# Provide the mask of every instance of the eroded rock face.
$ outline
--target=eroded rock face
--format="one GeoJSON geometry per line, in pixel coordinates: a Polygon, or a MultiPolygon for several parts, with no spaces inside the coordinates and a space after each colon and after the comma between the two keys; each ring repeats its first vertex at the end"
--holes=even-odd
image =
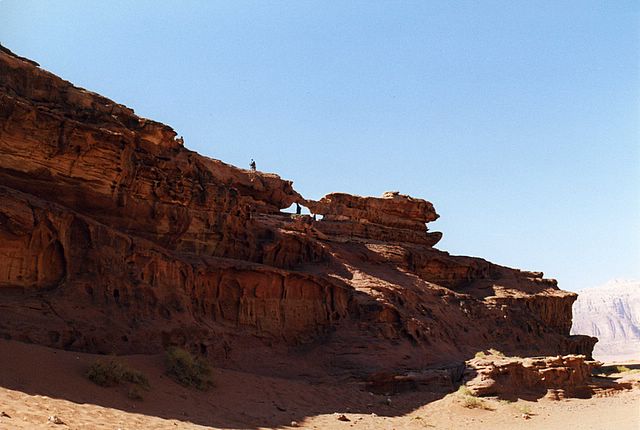
{"type": "Polygon", "coordinates": [[[433,247],[441,234],[428,232],[425,225],[438,217],[431,203],[392,192],[375,199],[333,193],[316,202],[306,200],[277,175],[240,169],[187,150],[170,127],[136,116],[131,109],[75,86],[2,49],[0,53],[0,336],[68,349],[109,353],[153,352],[176,343],[215,357],[221,365],[256,369],[266,365],[250,358],[256,348],[269,348],[270,354],[287,354],[290,348],[336,368],[359,374],[412,369],[464,359],[489,346],[521,355],[591,353],[593,338],[569,335],[574,294],[559,290],[554,280],[543,279],[542,274],[506,268],[477,258],[452,256],[433,247]],[[323,219],[280,213],[294,202],[304,204],[323,219]]]}
{"type": "MultiPolygon", "coordinates": [[[[474,395],[483,396],[497,396],[502,398],[513,399],[520,397],[526,397],[539,398],[545,396],[552,400],[560,400],[571,397],[585,398],[604,388],[603,384],[595,385],[592,376],[593,369],[603,364],[596,361],[587,361],[584,355],[575,355],[525,358],[491,355],[473,358],[467,362],[467,368],[465,372],[466,385],[474,395]]],[[[606,389],[620,389],[624,387],[615,384],[608,384],[606,389]]]]}
{"type": "Polygon", "coordinates": [[[426,223],[436,220],[439,216],[430,202],[393,192],[385,192],[381,198],[355,196],[343,193],[333,193],[323,197],[319,202],[309,201],[304,202],[312,212],[323,216],[323,222],[318,225],[321,230],[328,235],[345,237],[377,240],[387,242],[416,243],[434,246],[442,237],[441,233],[427,233],[426,223]]]}

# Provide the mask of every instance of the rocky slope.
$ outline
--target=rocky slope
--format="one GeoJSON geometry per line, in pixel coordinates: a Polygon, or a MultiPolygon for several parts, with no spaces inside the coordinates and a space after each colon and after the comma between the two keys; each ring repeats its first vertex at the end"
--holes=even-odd
{"type": "Polygon", "coordinates": [[[492,347],[519,355],[590,353],[596,339],[570,335],[571,307],[577,295],[558,289],[556,281],[537,273],[503,267],[478,258],[453,256],[434,248],[442,234],[428,231],[425,224],[438,218],[432,203],[396,193],[386,193],[380,198],[330,194],[317,202],[305,199],[277,175],[240,169],[187,150],[171,127],[136,116],[132,110],[67,82],[2,48],[0,58],[0,337],[61,348],[102,353],[154,353],[169,345],[182,345],[214,358],[220,365],[267,372],[268,362],[251,358],[263,350],[270,357],[284,357],[283,373],[297,360],[329,367],[333,371],[365,376],[376,371],[407,371],[468,358],[478,351],[492,347]],[[280,212],[295,202],[310,208],[322,220],[280,212]]]}
{"type": "Polygon", "coordinates": [[[603,361],[613,361],[636,360],[640,359],[640,281],[626,280],[613,280],[601,286],[580,291],[578,298],[573,307],[574,318],[572,329],[572,333],[594,336],[599,339],[593,351],[596,358],[603,361]]]}

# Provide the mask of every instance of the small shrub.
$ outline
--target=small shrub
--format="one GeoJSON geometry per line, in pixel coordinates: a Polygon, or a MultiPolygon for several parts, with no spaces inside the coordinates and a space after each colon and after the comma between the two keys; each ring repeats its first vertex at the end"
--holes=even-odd
{"type": "Polygon", "coordinates": [[[469,396],[465,396],[462,400],[462,403],[464,407],[472,409],[477,408],[485,408],[484,402],[480,399],[476,397],[469,396]]]}
{"type": "Polygon", "coordinates": [[[496,349],[492,348],[489,349],[485,351],[479,351],[475,354],[475,358],[486,358],[492,356],[505,357],[504,353],[496,349]]]}
{"type": "Polygon", "coordinates": [[[612,374],[623,373],[629,373],[631,374],[640,372],[640,369],[633,369],[625,365],[607,365],[593,369],[593,374],[598,375],[604,375],[608,376],[612,374]]]}
{"type": "Polygon", "coordinates": [[[517,409],[523,414],[528,415],[532,415],[532,411],[530,405],[525,404],[523,405],[517,405],[517,409]]]}
{"type": "Polygon", "coordinates": [[[175,347],[171,347],[166,352],[165,360],[167,369],[165,372],[177,382],[186,387],[194,387],[200,390],[205,390],[209,388],[213,385],[211,378],[211,369],[207,362],[201,358],[195,356],[183,349],[175,347]]]}
{"type": "Polygon", "coordinates": [[[417,416],[412,419],[416,421],[425,428],[435,428],[435,426],[431,424],[426,422],[426,421],[423,417],[419,416],[417,416]]]}
{"type": "Polygon", "coordinates": [[[475,394],[465,385],[460,385],[456,393],[459,395],[466,396],[475,397],[475,394]]]}
{"type": "Polygon", "coordinates": [[[467,408],[479,408],[487,410],[494,410],[489,406],[481,399],[476,396],[467,386],[461,385],[457,390],[456,394],[461,397],[462,405],[467,408]]]}
{"type": "Polygon", "coordinates": [[[616,372],[615,366],[600,366],[602,367],[597,367],[592,370],[592,374],[597,375],[603,375],[607,376],[612,374],[616,372]]]}
{"type": "Polygon", "coordinates": [[[127,397],[130,399],[135,400],[139,400],[139,401],[143,400],[143,397],[141,389],[139,387],[135,385],[131,385],[128,390],[127,393],[127,397]]]}
{"type": "Polygon", "coordinates": [[[88,379],[100,386],[107,387],[116,386],[122,383],[129,383],[137,385],[148,390],[149,382],[145,375],[138,371],[130,368],[122,363],[114,359],[109,359],[108,361],[98,360],[91,365],[85,374],[88,379]]]}
{"type": "Polygon", "coordinates": [[[501,357],[505,357],[505,354],[502,352],[496,349],[490,348],[488,351],[490,355],[493,355],[501,357]]]}

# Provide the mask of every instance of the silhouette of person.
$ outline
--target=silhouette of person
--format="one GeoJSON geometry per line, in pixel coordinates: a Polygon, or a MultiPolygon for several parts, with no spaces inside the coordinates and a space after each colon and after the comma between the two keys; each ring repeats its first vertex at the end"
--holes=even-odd
{"type": "Polygon", "coordinates": [[[254,171],[256,170],[256,164],[254,160],[252,158],[250,164],[250,168],[253,172],[254,171]]]}
{"type": "Polygon", "coordinates": [[[300,215],[301,213],[301,207],[297,202],[296,204],[296,214],[300,215]]]}

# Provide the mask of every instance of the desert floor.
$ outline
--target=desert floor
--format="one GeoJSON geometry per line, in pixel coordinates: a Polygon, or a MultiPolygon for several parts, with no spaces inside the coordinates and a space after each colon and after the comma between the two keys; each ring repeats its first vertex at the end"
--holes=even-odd
{"type": "Polygon", "coordinates": [[[216,368],[214,374],[215,387],[206,392],[184,388],[165,376],[162,356],[125,356],[118,359],[143,372],[150,380],[150,390],[143,392],[144,400],[130,400],[125,387],[102,388],[94,384],[84,376],[86,370],[99,356],[69,352],[4,340],[0,344],[0,429],[68,428],[75,429],[110,429],[287,428],[293,426],[322,429],[475,429],[640,429],[640,377],[637,371],[624,377],[634,382],[633,388],[590,398],[554,401],[543,398],[533,401],[519,400],[511,402],[483,398],[481,408],[465,408],[463,397],[457,394],[414,392],[387,396],[370,394],[355,380],[332,381],[274,378],[216,368]],[[55,424],[49,421],[50,416],[56,416],[65,424],[55,424]]]}

